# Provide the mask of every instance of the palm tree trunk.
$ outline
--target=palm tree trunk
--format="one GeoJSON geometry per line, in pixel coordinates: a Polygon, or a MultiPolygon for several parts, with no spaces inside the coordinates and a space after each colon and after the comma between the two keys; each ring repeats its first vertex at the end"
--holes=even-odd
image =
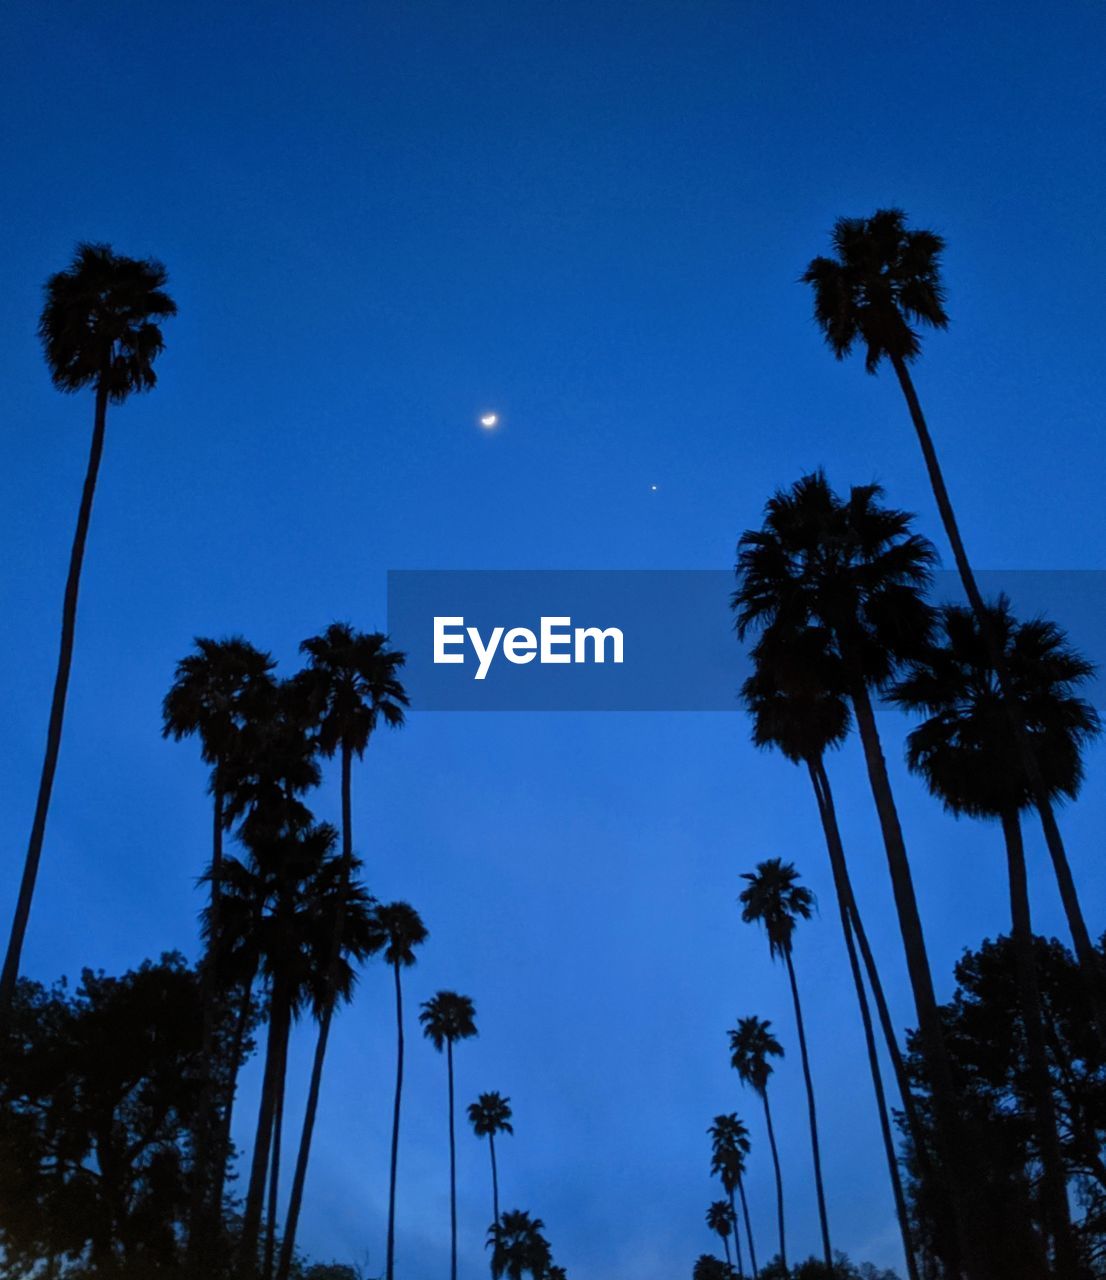
{"type": "Polygon", "coordinates": [[[326,986],[314,1056],[304,1119],[292,1184],[277,1276],[279,1280],[289,1280],[312,1140],[321,1089],[321,1081],[337,994],[345,916],[346,899],[352,876],[353,859],[351,821],[351,769],[352,751],[344,741],[341,748],[342,866],[339,898],[332,934],[326,986]]]}
{"type": "Polygon", "coordinates": [[[238,1077],[246,1034],[252,1010],[252,991],[256,973],[256,964],[244,984],[243,993],[237,1016],[230,1058],[230,1074],[226,1087],[226,1094],[219,1128],[217,1160],[215,1166],[215,1180],[211,1201],[211,1211],[217,1225],[221,1219],[224,1191],[231,1146],[231,1132],[238,1077]]]}
{"type": "Polygon", "coordinates": [[[278,1083],[279,1064],[290,1021],[290,1008],[282,984],[273,993],[270,1000],[270,1013],[264,1073],[240,1245],[239,1272],[244,1278],[253,1278],[257,1269],[257,1247],[261,1224],[266,1180],[270,1154],[278,1083]]]}
{"type": "Polygon", "coordinates": [[[739,1280],[744,1280],[743,1257],[740,1238],[740,1227],[735,1204],[734,1185],[732,1184],[728,1189],[728,1193],[735,1246],[735,1252],[737,1260],[737,1268],[739,1280]]]}
{"type": "Polygon", "coordinates": [[[728,1275],[732,1277],[733,1271],[728,1233],[724,1234],[720,1232],[720,1235],[723,1242],[728,1275]]]}
{"type": "Polygon", "coordinates": [[[818,1134],[815,1098],[800,998],[791,950],[790,946],[783,952],[791,990],[808,1105],[808,1114],[820,1225],[825,1264],[832,1274],[833,1258],[829,1235],[818,1134]]]}
{"type": "Polygon", "coordinates": [[[831,864],[843,933],[861,1017],[884,1149],[904,1251],[909,1280],[919,1280],[900,1170],[889,1117],[872,1020],[854,938],[852,916],[858,913],[846,862],[829,781],[822,760],[809,760],[808,769],[818,805],[831,864]]]}
{"type": "Polygon", "coordinates": [[[391,1145],[389,1202],[386,1265],[386,1280],[394,1280],[395,1217],[399,1135],[404,1064],[404,1040],[402,992],[399,961],[393,965],[395,982],[397,1033],[397,1062],[391,1145]]]}
{"type": "Polygon", "coordinates": [[[962,539],[931,436],[906,364],[900,356],[892,355],[891,360],[903,392],[920,445],[941,520],[952,549],[955,563],[966,595],[980,627],[999,683],[1035,805],[1040,815],[1078,959],[1084,973],[1098,1038],[1106,1049],[1106,980],[1101,959],[1091,944],[1074,882],[1055,820],[1050,799],[1032,745],[1014,709],[1005,660],[997,640],[962,539]]]}
{"type": "Polygon", "coordinates": [[[6,1021],[19,975],[22,951],[34,893],[61,741],[68,685],[72,661],[80,579],[98,473],[102,457],[106,422],[107,390],[101,379],[95,391],[94,425],[89,456],[72,547],[63,604],[60,646],[48,726],[45,752],[29,843],[0,984],[0,1026],[6,1021]]]}
{"type": "Polygon", "coordinates": [[[754,1241],[751,1226],[751,1220],[744,1188],[743,1179],[739,1176],[737,1184],[742,1206],[742,1211],[745,1224],[746,1234],[749,1245],[750,1257],[753,1280],[759,1280],[754,1241]]]}
{"type": "MultiPolygon", "coordinates": [[[[962,1139],[951,1068],[947,1054],[909,862],[869,694],[862,677],[853,680],[851,699],[865,758],[870,785],[883,837],[897,914],[918,1021],[920,1041],[933,1099],[937,1146],[944,1167],[951,1200],[951,1217],[970,1280],[988,1280],[982,1247],[975,1238],[979,1216],[973,1212],[973,1182],[967,1169],[971,1159],[962,1139]]],[[[946,1267],[953,1276],[959,1275],[957,1257],[945,1257],[946,1267]]]]}
{"type": "Polygon", "coordinates": [[[265,1254],[263,1274],[266,1280],[272,1280],[273,1275],[279,1194],[281,1148],[287,1065],[287,1040],[282,1051],[274,1106],[273,1132],[270,1161],[270,1173],[265,1240],[265,1254]]]}
{"type": "Polygon", "coordinates": [[[454,1083],[452,1039],[447,1039],[448,1100],[450,1163],[450,1200],[451,1222],[451,1280],[457,1280],[457,1223],[456,1200],[456,1162],[454,1106],[454,1083]]]}
{"type": "Polygon", "coordinates": [[[770,1148],[774,1167],[777,1197],[777,1212],[780,1259],[786,1271],[787,1267],[785,1237],[783,1188],[781,1169],[766,1089],[761,1094],[765,1116],[770,1148]]]}
{"type": "Polygon", "coordinates": [[[493,1222],[496,1228],[499,1223],[499,1201],[497,1167],[494,1140],[494,1133],[489,1133],[489,1140],[493,1193],[493,1222]]]}
{"type": "Polygon", "coordinates": [[[1059,1137],[1045,1042],[1043,1009],[1036,967],[1024,851],[1019,818],[1016,811],[1003,813],[1001,819],[1008,861],[1013,939],[1019,994],[1029,1068],[1036,1131],[1043,1171],[1042,1182],[1043,1218],[1053,1237],[1055,1263],[1059,1275],[1077,1277],[1079,1270],[1072,1234],[1064,1163],[1059,1137]]]}

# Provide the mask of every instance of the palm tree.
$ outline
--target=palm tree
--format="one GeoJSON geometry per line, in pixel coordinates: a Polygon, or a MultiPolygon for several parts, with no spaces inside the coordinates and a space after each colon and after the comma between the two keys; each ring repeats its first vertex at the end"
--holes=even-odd
{"type": "Polygon", "coordinates": [[[818,1137],[815,1099],[801,1004],[793,960],[793,936],[798,921],[811,919],[815,904],[813,892],[798,883],[798,874],[793,864],[774,858],[758,863],[755,872],[742,874],[747,886],[738,897],[743,907],[742,918],[745,923],[764,924],[772,959],[782,958],[787,971],[792,997],[808,1106],[808,1112],[819,1215],[825,1264],[832,1270],[833,1256],[830,1244],[818,1137]]]}
{"type": "Polygon", "coordinates": [[[694,1280],[729,1280],[730,1272],[725,1262],[713,1255],[703,1254],[694,1262],[692,1276],[694,1280]]]}
{"type": "Polygon", "coordinates": [[[497,1092],[481,1093],[476,1102],[469,1104],[468,1116],[477,1137],[487,1137],[489,1142],[493,1193],[493,1224],[499,1222],[499,1209],[498,1182],[494,1140],[497,1132],[514,1133],[510,1122],[512,1115],[509,1098],[505,1098],[497,1092]]]}
{"type": "MultiPolygon", "coordinates": [[[[822,473],[816,471],[768,501],[763,529],[744,533],[738,545],[738,586],[733,598],[739,637],[756,630],[771,643],[814,627],[823,631],[856,721],[881,830],[918,1021],[920,1043],[932,1085],[937,1145],[951,1193],[951,1207],[973,1280],[985,1280],[971,1204],[976,1184],[971,1175],[972,1152],[962,1140],[953,1084],[909,862],[872,705],[871,690],[882,691],[903,663],[922,653],[933,626],[933,611],[924,598],[936,557],[930,543],[912,532],[909,514],[879,505],[882,490],[875,485],[853,487],[846,501],[835,495],[822,473]]],[[[949,1258],[949,1270],[956,1272],[957,1258],[949,1258]]]]}
{"type": "Polygon", "coordinates": [[[753,742],[762,749],[775,749],[794,764],[805,764],[816,799],[832,871],[840,919],[863,1028],[884,1149],[910,1280],[918,1280],[918,1271],[893,1133],[889,1116],[870,1009],[857,952],[859,942],[899,1088],[903,1111],[914,1145],[921,1178],[932,1183],[932,1171],[926,1155],[925,1141],[880,979],[854,895],[836,815],[833,794],[825,764],[825,753],[843,744],[852,723],[847,701],[840,690],[840,674],[829,653],[825,633],[815,627],[791,637],[777,637],[775,644],[763,639],[754,651],[754,672],[742,685],[742,697],[753,721],[753,742]]]}
{"type": "MultiPolygon", "coordinates": [[[[224,799],[230,780],[227,772],[250,718],[257,713],[256,703],[271,701],[273,659],[239,636],[218,641],[200,637],[195,640],[196,651],[178,662],[174,682],[163,702],[163,736],[178,740],[195,734],[200,738],[202,759],[212,767],[210,787],[213,798],[213,850],[209,876],[210,907],[205,920],[208,947],[200,970],[203,990],[203,1061],[211,1060],[215,1024],[223,1000],[215,998],[213,958],[220,934],[221,878],[223,855],[224,799]]],[[[194,1170],[188,1246],[194,1265],[201,1245],[212,1192],[218,1188],[221,1199],[221,1179],[209,1179],[212,1138],[213,1080],[203,1081],[194,1128],[194,1170]]]]}
{"type": "Polygon", "coordinates": [[[502,1219],[490,1227],[486,1246],[492,1249],[491,1269],[494,1280],[506,1277],[510,1280],[522,1280],[527,1273],[535,1280],[546,1280],[550,1273],[551,1255],[550,1245],[542,1234],[544,1223],[540,1218],[532,1218],[527,1211],[509,1210],[502,1215],[502,1219]]]}
{"type": "Polygon", "coordinates": [[[753,1280],[757,1280],[758,1270],[750,1217],[744,1186],[745,1162],[750,1151],[750,1141],[747,1128],[735,1113],[716,1115],[708,1131],[712,1139],[711,1174],[719,1176],[727,1193],[733,1214],[735,1242],[739,1273],[742,1273],[742,1256],[734,1196],[735,1190],[740,1195],[753,1275],[753,1280]]]}
{"type": "Polygon", "coordinates": [[[1046,1044],[1045,1018],[1037,974],[1020,813],[1035,802],[1020,750],[1008,720],[1013,707],[1050,795],[1076,796],[1082,780],[1082,748],[1099,729],[1098,715],[1076,690],[1093,674],[1093,667],[1067,644],[1063,631],[1043,618],[1019,624],[1004,596],[988,610],[987,631],[1000,645],[1008,683],[1001,689],[991,658],[989,640],[971,610],[951,605],[941,609],[942,641],[913,665],[889,695],[898,705],[928,716],[907,738],[907,762],[952,814],[1000,820],[1006,847],[1011,906],[1012,934],[1042,1167],[1045,1216],[1055,1243],[1056,1264],[1061,1274],[1077,1274],[1078,1265],[1072,1237],[1066,1173],[1059,1139],[1046,1044]]]}
{"type": "MultiPolygon", "coordinates": [[[[361,759],[373,733],[381,722],[390,727],[402,727],[408,699],[397,675],[406,656],[390,649],[384,634],[355,632],[347,623],[333,623],[319,636],[306,639],[299,648],[308,656],[308,667],[294,680],[306,714],[314,720],[318,751],[327,759],[338,753],[341,761],[342,859],[348,881],[353,865],[352,806],[352,759],[361,759]]],[[[294,1257],[294,1246],[337,989],[338,961],[342,945],[342,916],[334,916],[328,1000],[323,1002],[279,1268],[279,1280],[288,1280],[294,1257]]]]}
{"type": "Polygon", "coordinates": [[[94,418],[91,446],[72,546],[63,603],[60,645],[43,762],[30,837],[0,985],[0,1019],[7,1018],[19,973],[21,956],[33,898],[60,746],[73,650],[81,572],[103,446],[108,402],[122,404],[130,395],[152,389],[157,384],[154,363],[164,346],[159,322],[176,315],[176,305],[164,290],[168,276],[160,262],[117,256],[108,245],[80,243],[69,266],[48,279],[38,332],[54,386],[69,394],[91,386],[94,393],[94,418]]]}
{"type": "MultiPolygon", "coordinates": [[[[843,360],[858,342],[864,346],[866,370],[873,375],[884,357],[890,361],[902,389],[921,448],[934,497],[968,601],[982,631],[1000,687],[1008,703],[1015,697],[1003,665],[1000,638],[988,631],[988,611],[965,548],[934,445],[908,367],[922,352],[917,325],[942,330],[948,325],[940,263],[946,242],[933,231],[907,228],[905,212],[895,208],[878,210],[870,219],[839,218],[832,233],[833,257],[815,257],[801,278],[814,288],[814,316],[836,358],[843,360]]],[[[1099,1037],[1106,1047],[1106,1003],[1101,962],[1091,940],[1041,764],[1036,760],[1031,739],[1019,732],[1017,711],[1010,705],[1008,713],[1034,802],[1039,813],[1077,955],[1086,975],[1099,1037]]]]}
{"type": "Polygon", "coordinates": [[[732,1229],[736,1232],[736,1223],[731,1206],[726,1200],[720,1200],[711,1203],[706,1214],[706,1222],[709,1229],[720,1236],[723,1242],[726,1260],[727,1273],[732,1276],[733,1272],[729,1242],[729,1237],[732,1229]]]}
{"type": "Polygon", "coordinates": [[[737,1027],[728,1031],[731,1053],[731,1064],[744,1084],[752,1088],[762,1101],[774,1168],[777,1198],[777,1214],[780,1257],[786,1269],[786,1253],[782,1175],[767,1092],[767,1085],[773,1070],[770,1058],[783,1056],[782,1046],[771,1031],[769,1021],[749,1016],[739,1019],[737,1027]]]}
{"type": "Polygon", "coordinates": [[[401,901],[377,907],[377,921],[387,940],[383,955],[385,960],[393,969],[395,990],[397,1034],[397,1062],[390,1163],[390,1180],[386,1264],[386,1280],[394,1280],[395,1214],[400,1116],[404,1063],[404,1037],[401,969],[412,967],[416,963],[415,949],[426,941],[428,932],[417,912],[407,903],[401,901]]]}
{"type": "MultiPolygon", "coordinates": [[[[477,1035],[474,1004],[470,997],[443,990],[421,1005],[419,1019],[425,1035],[439,1052],[445,1049],[447,1058],[450,1165],[451,1247],[451,1280],[456,1280],[457,1270],[456,1156],[455,1140],[453,1047],[456,1042],[477,1035]]],[[[502,1271],[496,1272],[493,1253],[493,1274],[500,1275],[502,1271]]],[[[507,1230],[506,1215],[504,1215],[503,1230],[507,1230]]]]}

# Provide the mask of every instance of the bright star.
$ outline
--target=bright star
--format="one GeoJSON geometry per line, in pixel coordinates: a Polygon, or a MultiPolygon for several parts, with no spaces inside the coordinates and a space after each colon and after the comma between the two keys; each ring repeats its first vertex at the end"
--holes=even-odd
{"type": "Polygon", "coordinates": [[[495,413],[488,413],[481,416],[479,420],[481,426],[488,429],[493,428],[498,424],[498,415],[495,413]]]}

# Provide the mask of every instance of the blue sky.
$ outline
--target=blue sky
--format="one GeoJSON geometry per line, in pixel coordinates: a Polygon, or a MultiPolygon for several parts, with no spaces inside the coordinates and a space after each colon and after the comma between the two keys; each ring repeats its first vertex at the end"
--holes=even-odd
{"type": "MultiPolygon", "coordinates": [[[[875,479],[939,535],[917,448],[893,380],[834,363],[815,333],[798,275],[836,217],[895,202],[947,236],[951,330],[929,342],[917,375],[974,558],[983,568],[1103,568],[1101,499],[1103,33],[1101,5],[753,5],[745,2],[415,3],[9,5],[0,55],[7,261],[0,310],[5,370],[0,639],[6,671],[1,906],[7,918],[30,822],[53,669],[61,591],[91,419],[90,399],[53,392],[33,336],[42,282],[84,237],[167,262],[177,303],[156,392],[112,413],[86,568],[68,720],[25,964],[35,976],[130,965],[167,947],[193,952],[209,817],[197,751],[159,739],[159,699],[193,635],[242,632],[294,670],[297,643],[336,617],[382,626],[388,568],[724,568],[771,489],[822,463],[838,486],[875,479]],[[487,407],[503,415],[494,434],[475,425],[487,407]]],[[[728,1067],[724,1031],[744,1012],[770,1017],[793,1046],[785,979],[734,907],[741,872],[766,855],[795,859],[825,908],[796,944],[821,1107],[831,1230],[839,1248],[892,1265],[899,1256],[858,1028],[813,803],[788,765],[753,753],[739,715],[413,713],[408,728],[375,741],[355,780],[355,833],[375,892],[416,903],[433,935],[409,984],[411,1003],[446,985],[475,997],[481,1035],[457,1053],[461,1098],[494,1088],[512,1095],[517,1129],[500,1154],[504,1202],[538,1212],[571,1276],[669,1280],[709,1247],[706,1125],[719,1109],[745,1112],[755,1138],[750,1194],[762,1256],[772,1240],[772,1195],[760,1117],[728,1067]]],[[[387,972],[373,970],[335,1032],[301,1236],[312,1253],[382,1265],[393,1039],[387,972]]],[[[961,949],[1006,926],[998,831],[945,818],[900,767],[902,720],[884,724],[940,989],[961,949]]],[[[444,1063],[413,1039],[401,1174],[400,1258],[410,1276],[440,1272],[448,1260],[444,1063]]],[[[847,843],[900,1023],[910,1018],[886,875],[856,750],[833,762],[847,843]]],[[[794,1253],[818,1246],[799,1068],[793,1053],[774,1078],[794,1253]]],[[[1094,928],[1106,905],[1097,865],[1105,814],[1102,750],[1091,757],[1086,800],[1063,823],[1094,928]]],[[[462,1275],[481,1275],[490,1193],[485,1148],[461,1135],[462,1275]]],[[[1031,831],[1033,886],[1041,930],[1063,930],[1039,838],[1031,831]]],[[[303,1093],[308,1035],[293,1062],[295,1099],[303,1093]]],[[[256,1071],[239,1114],[247,1135],[256,1071]]]]}

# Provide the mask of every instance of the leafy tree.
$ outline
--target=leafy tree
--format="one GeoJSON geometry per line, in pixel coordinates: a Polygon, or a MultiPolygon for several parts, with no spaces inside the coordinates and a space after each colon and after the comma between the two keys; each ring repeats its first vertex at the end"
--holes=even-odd
{"type": "MultiPolygon", "coordinates": [[[[454,1076],[453,1047],[456,1042],[477,1035],[474,1004],[471,998],[451,991],[443,990],[421,1005],[419,1018],[425,1035],[439,1052],[445,1050],[447,1059],[450,1172],[451,1248],[451,1280],[456,1280],[457,1268],[456,1158],[454,1104],[454,1076]]],[[[495,1272],[495,1256],[493,1252],[493,1271],[497,1276],[503,1272],[495,1272]]],[[[502,1229],[507,1230],[505,1214],[502,1229]]]]}
{"type": "Polygon", "coordinates": [[[160,262],[117,256],[108,245],[80,243],[69,266],[48,279],[38,332],[54,386],[69,394],[91,386],[94,393],[94,420],[90,453],[79,508],[63,602],[61,637],[43,762],[35,810],[7,951],[0,979],[0,1020],[5,1018],[13,998],[32,903],[59,752],[74,643],[80,579],[94,495],[102,456],[108,402],[122,404],[130,395],[152,389],[156,383],[154,364],[164,345],[159,322],[176,315],[176,305],[164,290],[168,275],[160,262]]]}
{"type": "Polygon", "coordinates": [[[814,897],[810,890],[798,883],[798,874],[793,864],[775,858],[762,861],[753,873],[743,874],[748,886],[738,895],[743,908],[742,919],[747,923],[761,923],[766,929],[771,957],[783,959],[787,971],[792,997],[808,1104],[808,1114],[824,1257],[827,1267],[831,1267],[833,1256],[830,1244],[823,1182],[814,1090],[801,1003],[793,960],[793,937],[798,920],[811,918],[814,908],[814,897]]]}
{"type": "MultiPolygon", "coordinates": [[[[296,689],[302,695],[305,712],[314,722],[317,748],[324,757],[340,756],[342,863],[347,884],[351,877],[354,863],[352,825],[352,759],[361,759],[373,733],[381,722],[390,727],[402,727],[408,699],[397,674],[406,660],[402,653],[389,649],[386,635],[359,633],[346,623],[333,623],[319,636],[309,638],[299,646],[308,659],[308,666],[296,679],[296,689]]],[[[334,915],[326,996],[323,1002],[294,1177],[277,1280],[288,1280],[293,1254],[328,1041],[338,991],[343,917],[334,915]]]]}
{"type": "Polygon", "coordinates": [[[407,903],[401,901],[377,907],[377,922],[386,937],[384,959],[393,969],[395,989],[397,1034],[397,1061],[390,1163],[389,1201],[386,1264],[386,1280],[393,1280],[394,1274],[396,1189],[397,1183],[399,1130],[404,1064],[404,1030],[401,970],[412,966],[416,963],[415,948],[423,944],[429,934],[417,912],[407,903]]]}
{"type": "Polygon", "coordinates": [[[752,1088],[762,1101],[775,1175],[780,1256],[786,1267],[786,1247],[782,1175],[767,1090],[768,1082],[773,1071],[772,1057],[783,1058],[783,1048],[772,1032],[770,1022],[753,1016],[739,1018],[737,1027],[728,1032],[731,1052],[731,1064],[744,1085],[752,1088]]]}
{"type": "Polygon", "coordinates": [[[692,1280],[729,1280],[733,1272],[727,1263],[713,1255],[701,1254],[693,1265],[692,1280]]]}
{"type": "Polygon", "coordinates": [[[508,1099],[496,1092],[481,1093],[477,1101],[468,1105],[468,1116],[477,1137],[488,1137],[490,1151],[493,1195],[493,1224],[499,1222],[499,1208],[498,1181],[494,1139],[497,1132],[513,1134],[511,1122],[512,1113],[508,1099]]]}

